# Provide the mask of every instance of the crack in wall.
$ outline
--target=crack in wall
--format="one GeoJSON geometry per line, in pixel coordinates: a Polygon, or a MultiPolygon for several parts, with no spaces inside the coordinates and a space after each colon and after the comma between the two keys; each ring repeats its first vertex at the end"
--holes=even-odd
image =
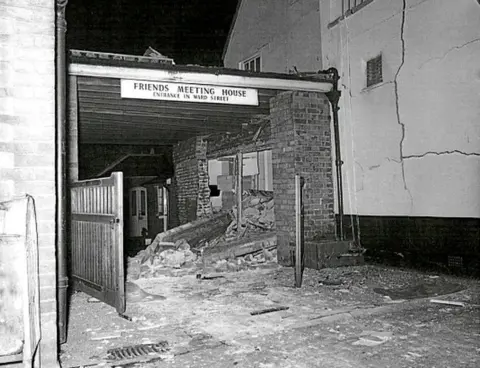
{"type": "Polygon", "coordinates": [[[442,56],[436,57],[431,58],[422,63],[418,69],[422,69],[425,65],[433,61],[438,61],[442,60],[448,56],[453,51],[461,49],[471,44],[475,43],[480,42],[480,37],[476,39],[472,40],[458,46],[455,46],[447,50],[442,56]]]}
{"type": "Polygon", "coordinates": [[[401,122],[399,101],[398,82],[398,77],[405,63],[405,54],[406,50],[405,39],[405,28],[406,18],[407,4],[407,0],[403,0],[402,5],[402,10],[400,31],[401,49],[401,61],[399,66],[395,74],[393,83],[394,83],[395,104],[396,110],[397,123],[401,128],[401,137],[399,145],[399,162],[401,166],[401,171],[403,183],[405,191],[409,194],[410,199],[411,209],[413,206],[413,198],[411,193],[406,183],[405,170],[403,158],[403,145],[405,138],[405,124],[401,122]]]}
{"type": "Polygon", "coordinates": [[[440,151],[442,152],[429,151],[422,154],[415,155],[411,155],[403,156],[403,159],[422,158],[429,155],[434,155],[439,156],[443,155],[458,154],[465,156],[475,156],[480,157],[480,153],[472,152],[471,153],[465,152],[458,150],[450,150],[448,151],[440,151]]]}

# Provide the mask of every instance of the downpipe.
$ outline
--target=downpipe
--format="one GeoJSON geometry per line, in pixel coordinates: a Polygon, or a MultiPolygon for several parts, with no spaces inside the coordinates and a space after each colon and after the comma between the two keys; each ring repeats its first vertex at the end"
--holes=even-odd
{"type": "Polygon", "coordinates": [[[65,343],[67,339],[67,297],[68,279],[67,275],[66,214],[67,203],[66,188],[66,81],[66,31],[65,10],[68,0],[56,0],[56,113],[56,176],[55,180],[56,184],[56,238],[57,268],[57,313],[58,339],[60,344],[65,343]]]}
{"type": "Polygon", "coordinates": [[[337,233],[340,241],[344,241],[343,214],[344,216],[343,197],[342,166],[343,162],[341,158],[340,142],[339,123],[338,115],[340,94],[342,93],[338,90],[338,82],[340,78],[336,68],[329,68],[325,73],[328,75],[332,82],[333,86],[332,91],[325,93],[330,102],[332,107],[334,132],[335,150],[335,161],[337,185],[337,193],[338,211],[339,211],[337,223],[337,233]]]}

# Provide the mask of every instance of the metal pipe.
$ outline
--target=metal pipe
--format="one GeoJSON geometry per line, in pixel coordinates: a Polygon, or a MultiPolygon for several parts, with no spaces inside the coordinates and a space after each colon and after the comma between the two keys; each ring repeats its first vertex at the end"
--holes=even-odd
{"type": "Polygon", "coordinates": [[[56,3],[56,241],[57,263],[57,280],[58,328],[59,342],[62,343],[66,342],[67,336],[67,290],[68,286],[67,267],[66,230],[66,118],[66,31],[65,10],[68,0],[57,0],[56,3]]]}
{"type": "Polygon", "coordinates": [[[340,141],[338,114],[339,106],[338,104],[341,93],[338,89],[339,74],[336,68],[330,68],[325,72],[329,74],[333,82],[333,89],[329,92],[325,93],[330,102],[332,107],[334,132],[335,150],[336,180],[337,178],[337,196],[339,216],[337,222],[337,229],[339,237],[339,240],[344,241],[343,216],[344,211],[343,204],[343,194],[342,171],[343,160],[341,160],[340,141]]]}

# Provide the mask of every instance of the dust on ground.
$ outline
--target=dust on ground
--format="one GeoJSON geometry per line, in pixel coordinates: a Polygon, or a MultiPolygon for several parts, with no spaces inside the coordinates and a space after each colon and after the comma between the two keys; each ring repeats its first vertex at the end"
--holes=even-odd
{"type": "Polygon", "coordinates": [[[274,265],[261,269],[218,274],[210,280],[197,279],[195,275],[176,277],[165,276],[135,281],[145,292],[166,297],[165,300],[142,301],[127,304],[126,319],[119,316],[113,308],[91,299],[86,293],[72,294],[68,341],[62,347],[62,367],[87,366],[158,367],[406,367],[480,367],[480,281],[377,266],[364,266],[317,270],[305,269],[302,288],[294,288],[293,269],[274,265]],[[108,360],[108,349],[163,342],[169,347],[160,353],[119,361],[108,360]],[[275,308],[284,310],[255,315],[250,313],[270,310],[275,308]]]}

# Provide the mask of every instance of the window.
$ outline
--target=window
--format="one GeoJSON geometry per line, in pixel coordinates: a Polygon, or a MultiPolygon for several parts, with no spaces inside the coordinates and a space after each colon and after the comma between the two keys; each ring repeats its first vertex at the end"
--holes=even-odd
{"type": "Polygon", "coordinates": [[[164,194],[163,187],[159,186],[156,186],[157,198],[157,215],[164,215],[164,194]]]}
{"type": "Polygon", "coordinates": [[[132,191],[131,194],[131,214],[132,216],[136,216],[137,214],[137,198],[136,191],[132,191]]]}
{"type": "Polygon", "coordinates": [[[329,25],[330,28],[346,17],[358,11],[368,4],[374,0],[330,0],[330,16],[331,22],[329,25]]]}
{"type": "Polygon", "coordinates": [[[146,194],[145,190],[141,190],[140,193],[141,198],[140,207],[140,216],[145,216],[146,214],[146,194]]]}
{"type": "Polygon", "coordinates": [[[257,72],[261,72],[261,60],[260,56],[256,56],[241,62],[240,65],[240,69],[245,70],[257,72]]]}
{"type": "Polygon", "coordinates": [[[342,13],[344,14],[348,13],[352,13],[356,11],[359,6],[363,4],[366,5],[366,3],[371,2],[371,0],[342,0],[342,13]]]}
{"type": "Polygon", "coordinates": [[[382,56],[380,55],[367,61],[366,66],[366,86],[369,87],[380,83],[383,82],[382,69],[382,56]]]}

